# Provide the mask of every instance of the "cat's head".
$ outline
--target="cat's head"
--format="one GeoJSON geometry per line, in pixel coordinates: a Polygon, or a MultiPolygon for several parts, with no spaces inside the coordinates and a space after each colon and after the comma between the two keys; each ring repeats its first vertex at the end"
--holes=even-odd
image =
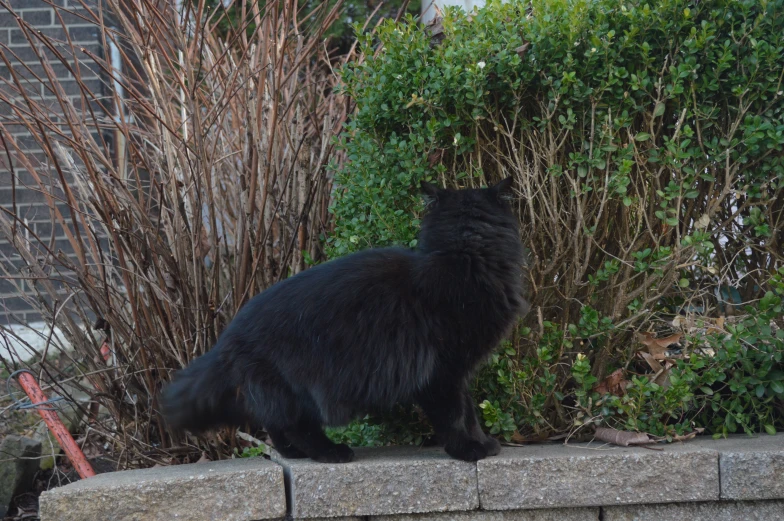
{"type": "Polygon", "coordinates": [[[421,182],[421,188],[426,206],[426,214],[423,219],[419,240],[421,250],[429,251],[459,248],[473,244],[480,246],[492,244],[502,247],[504,242],[519,240],[518,220],[512,211],[510,203],[514,198],[513,178],[509,177],[488,188],[455,190],[442,188],[427,182],[421,182]]]}

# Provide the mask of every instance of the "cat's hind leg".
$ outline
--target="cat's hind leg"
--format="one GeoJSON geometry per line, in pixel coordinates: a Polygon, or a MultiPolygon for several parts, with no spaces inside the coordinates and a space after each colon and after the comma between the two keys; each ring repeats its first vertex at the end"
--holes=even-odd
{"type": "Polygon", "coordinates": [[[259,364],[260,369],[247,382],[245,388],[245,405],[247,413],[256,425],[262,425],[270,435],[276,449],[285,457],[294,458],[306,456],[318,462],[339,463],[351,461],[354,455],[353,451],[346,445],[333,443],[323,432],[321,416],[318,408],[309,395],[295,392],[290,385],[272,365],[259,364]]]}
{"type": "Polygon", "coordinates": [[[284,457],[290,459],[300,459],[308,457],[306,453],[297,448],[289,439],[285,434],[283,430],[272,428],[266,428],[267,431],[272,441],[274,448],[284,457]]]}
{"type": "Polygon", "coordinates": [[[289,385],[271,364],[258,364],[259,370],[246,382],[244,390],[244,407],[249,423],[256,428],[263,428],[268,434],[276,451],[286,458],[293,459],[309,457],[306,453],[298,448],[285,433],[287,427],[296,424],[304,413],[302,404],[289,385]]]}
{"type": "Polygon", "coordinates": [[[304,453],[313,460],[326,463],[343,463],[352,461],[354,457],[354,453],[351,448],[344,444],[337,444],[331,441],[324,432],[319,422],[304,418],[296,425],[286,429],[285,436],[291,441],[292,445],[304,453]]]}
{"type": "Polygon", "coordinates": [[[489,456],[494,456],[500,453],[501,446],[498,440],[485,434],[482,428],[476,413],[476,407],[470,394],[466,389],[463,396],[465,411],[465,427],[472,439],[480,440],[480,442],[485,448],[489,456]]]}

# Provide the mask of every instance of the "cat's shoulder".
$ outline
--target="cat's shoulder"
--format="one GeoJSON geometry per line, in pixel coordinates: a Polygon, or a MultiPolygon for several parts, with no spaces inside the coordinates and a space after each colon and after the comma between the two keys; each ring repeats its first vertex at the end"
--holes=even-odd
{"type": "Polygon", "coordinates": [[[414,251],[398,247],[387,247],[385,248],[370,248],[353,253],[333,260],[327,263],[322,264],[324,271],[347,271],[355,273],[368,272],[375,272],[379,270],[392,270],[404,268],[411,266],[418,258],[418,254],[414,251]]]}

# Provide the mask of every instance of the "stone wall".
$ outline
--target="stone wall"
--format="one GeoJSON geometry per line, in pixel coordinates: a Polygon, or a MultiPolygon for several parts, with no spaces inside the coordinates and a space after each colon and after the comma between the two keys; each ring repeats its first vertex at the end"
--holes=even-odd
{"type": "Polygon", "coordinates": [[[505,447],[499,456],[473,463],[452,460],[441,449],[404,447],[356,450],[356,461],[346,464],[321,464],[306,460],[286,460],[273,455],[273,461],[261,458],[202,463],[105,474],[46,492],[41,497],[41,521],[220,520],[244,521],[286,518],[308,520],[328,518],[355,521],[666,521],[784,520],[784,435],[757,437],[738,437],[717,441],[705,439],[648,448],[624,448],[598,444],[540,445],[505,447]]]}

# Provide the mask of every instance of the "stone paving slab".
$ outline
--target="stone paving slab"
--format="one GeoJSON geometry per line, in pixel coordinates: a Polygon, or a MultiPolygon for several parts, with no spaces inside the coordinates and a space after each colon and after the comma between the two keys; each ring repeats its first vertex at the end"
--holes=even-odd
{"type": "Polygon", "coordinates": [[[600,521],[600,508],[574,508],[572,509],[513,510],[505,511],[478,511],[420,514],[374,517],[372,521],[600,521]]]}
{"type": "Polygon", "coordinates": [[[190,521],[253,521],[282,518],[286,513],[286,502],[282,467],[262,458],[250,458],[145,469],[102,474],[45,492],[40,497],[40,521],[168,521],[180,519],[190,521]]]}
{"type": "Polygon", "coordinates": [[[295,518],[338,517],[471,510],[479,507],[475,464],[452,459],[440,448],[386,447],[374,449],[355,449],[356,458],[352,463],[326,464],[304,459],[290,460],[278,457],[277,461],[285,468],[288,488],[290,514],[295,518]]]}
{"type": "Polygon", "coordinates": [[[489,510],[498,510],[595,506],[631,504],[708,501],[719,499],[718,452],[695,443],[688,443],[656,446],[659,450],[617,447],[594,442],[590,444],[548,445],[504,448],[499,456],[478,461],[478,478],[481,508],[489,510]]]}
{"type": "Polygon", "coordinates": [[[705,446],[712,447],[719,451],[719,461],[721,481],[721,495],[722,499],[739,500],[784,499],[784,435],[780,434],[772,436],[764,434],[758,437],[736,436],[726,440],[721,439],[711,443],[706,442],[705,446]]]}
{"type": "Polygon", "coordinates": [[[784,520],[784,501],[756,501],[754,502],[728,502],[688,503],[657,505],[641,505],[618,507],[604,507],[603,521],[751,521],[771,521],[784,520]]]}

